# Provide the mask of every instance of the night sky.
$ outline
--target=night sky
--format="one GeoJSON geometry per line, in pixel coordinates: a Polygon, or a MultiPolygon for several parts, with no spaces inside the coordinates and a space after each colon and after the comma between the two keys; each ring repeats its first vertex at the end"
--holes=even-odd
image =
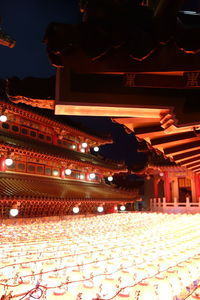
{"type": "MultiPolygon", "coordinates": [[[[55,68],[50,65],[46,51],[46,47],[42,42],[45,31],[49,23],[53,22],[74,23],[79,23],[81,19],[80,16],[77,1],[73,0],[0,0],[0,15],[2,19],[1,28],[8,34],[17,41],[16,46],[12,49],[0,45],[0,78],[7,78],[15,76],[20,78],[29,77],[49,77],[55,74],[55,68]]],[[[92,127],[95,131],[111,133],[114,141],[114,145],[101,146],[100,154],[116,160],[125,160],[129,165],[137,163],[144,159],[144,155],[136,152],[137,143],[133,134],[129,135],[125,133],[124,129],[119,125],[112,123],[109,118],[97,117],[74,117],[72,118],[87,127],[92,127]]]]}

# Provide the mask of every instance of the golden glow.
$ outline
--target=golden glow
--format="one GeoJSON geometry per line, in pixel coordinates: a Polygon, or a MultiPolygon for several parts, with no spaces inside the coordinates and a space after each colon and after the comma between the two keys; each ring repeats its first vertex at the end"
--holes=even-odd
{"type": "Polygon", "coordinates": [[[79,207],[73,207],[73,213],[77,214],[77,212],[78,214],[80,210],[79,207]]]}
{"type": "Polygon", "coordinates": [[[11,208],[9,213],[10,213],[11,216],[14,217],[18,215],[19,211],[17,208],[11,208]]]}
{"type": "Polygon", "coordinates": [[[6,166],[11,166],[13,164],[13,160],[10,158],[6,158],[5,161],[6,166]]]}
{"type": "Polygon", "coordinates": [[[76,104],[65,104],[67,105],[56,104],[55,109],[55,114],[58,115],[67,115],[88,116],[102,116],[129,117],[134,117],[153,118],[157,118],[161,115],[160,114],[166,111],[166,109],[154,108],[148,108],[125,106],[107,106],[99,104],[98,106],[92,105],[79,105],[78,102],[76,106],[76,104]]]}
{"type": "Polygon", "coordinates": [[[176,298],[185,299],[194,288],[195,282],[199,282],[200,266],[200,256],[199,251],[200,237],[199,233],[200,227],[200,214],[191,215],[183,214],[139,213],[126,213],[122,214],[101,215],[92,217],[70,216],[64,220],[43,222],[39,219],[32,222],[25,221],[23,224],[3,225],[3,232],[1,239],[0,255],[1,259],[0,278],[0,295],[4,295],[6,286],[7,293],[12,291],[12,296],[16,299],[20,299],[37,285],[42,290],[36,289],[34,297],[45,291],[47,300],[60,299],[66,300],[79,299],[78,296],[81,292],[82,299],[95,299],[98,293],[100,299],[120,299],[125,297],[129,300],[136,299],[140,295],[140,300],[160,299],[165,300],[171,300],[176,298]]]}
{"type": "Polygon", "coordinates": [[[0,122],[6,122],[7,120],[7,116],[5,115],[0,115],[0,122]]]}
{"type": "Polygon", "coordinates": [[[68,175],[66,176],[71,175],[72,172],[71,169],[65,169],[65,175],[68,175]]]}

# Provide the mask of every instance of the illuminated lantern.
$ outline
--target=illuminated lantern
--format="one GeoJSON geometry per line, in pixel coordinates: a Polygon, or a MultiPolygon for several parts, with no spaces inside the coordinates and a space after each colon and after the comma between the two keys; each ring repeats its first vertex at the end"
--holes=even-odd
{"type": "Polygon", "coordinates": [[[158,299],[157,295],[153,286],[148,283],[149,282],[144,280],[135,286],[136,287],[131,288],[130,293],[130,299],[145,300],[156,300],[158,299]]]}
{"type": "Polygon", "coordinates": [[[103,206],[99,206],[98,208],[97,206],[97,211],[100,213],[104,211],[104,210],[103,206]]]}
{"type": "Polygon", "coordinates": [[[170,268],[166,273],[167,273],[167,278],[169,283],[172,287],[172,291],[174,296],[176,296],[180,295],[181,291],[185,288],[184,287],[174,268],[170,268]]]}
{"type": "Polygon", "coordinates": [[[84,153],[85,153],[85,149],[83,148],[81,148],[81,152],[84,153]]]}
{"type": "Polygon", "coordinates": [[[7,116],[5,115],[0,115],[0,121],[2,122],[6,122],[7,120],[7,116]]]}
{"type": "Polygon", "coordinates": [[[83,142],[81,146],[84,148],[87,148],[88,144],[85,142],[83,142]]]}
{"type": "Polygon", "coordinates": [[[73,213],[76,213],[74,214],[79,213],[80,210],[79,207],[73,207],[73,213]]]}
{"type": "Polygon", "coordinates": [[[109,180],[107,181],[111,181],[109,182],[113,181],[113,177],[111,176],[110,175],[107,179],[109,180]]]}
{"type": "Polygon", "coordinates": [[[95,179],[96,176],[95,173],[90,173],[89,176],[90,179],[95,179]]]}
{"type": "Polygon", "coordinates": [[[92,149],[96,152],[100,151],[99,150],[99,147],[97,146],[96,146],[92,149]]]}
{"type": "Polygon", "coordinates": [[[58,176],[59,173],[58,170],[53,170],[53,174],[54,176],[58,176]]]}
{"type": "Polygon", "coordinates": [[[82,173],[80,176],[81,181],[82,180],[84,179],[84,175],[82,173]]]}
{"type": "Polygon", "coordinates": [[[125,211],[126,209],[127,208],[123,205],[121,205],[120,208],[121,211],[125,211]]]}
{"type": "Polygon", "coordinates": [[[173,291],[172,287],[169,282],[167,276],[166,276],[163,274],[159,274],[159,275],[150,279],[149,282],[154,288],[155,291],[158,297],[158,299],[166,300],[170,300],[174,299],[173,291]]]}
{"type": "Polygon", "coordinates": [[[71,175],[72,172],[71,169],[65,169],[65,175],[68,175],[66,176],[71,175]]]}
{"type": "Polygon", "coordinates": [[[9,214],[13,217],[16,217],[18,215],[19,211],[17,208],[11,208],[9,213],[11,213],[9,214]]]}
{"type": "Polygon", "coordinates": [[[10,158],[6,158],[5,161],[6,166],[11,166],[13,164],[13,160],[10,158]]]}

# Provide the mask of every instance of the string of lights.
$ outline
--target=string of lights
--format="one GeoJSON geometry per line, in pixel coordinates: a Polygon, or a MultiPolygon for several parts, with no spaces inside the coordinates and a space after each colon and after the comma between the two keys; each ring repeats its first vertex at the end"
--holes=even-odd
{"type": "Polygon", "coordinates": [[[157,292],[161,300],[171,300],[171,296],[181,296],[180,299],[184,299],[200,283],[200,259],[199,248],[200,238],[198,232],[200,228],[200,220],[198,215],[173,215],[150,213],[130,213],[122,215],[117,214],[86,218],[73,219],[66,221],[14,225],[5,226],[0,232],[3,242],[0,248],[0,295],[8,295],[12,290],[11,297],[17,300],[24,299],[60,299],[84,299],[101,299],[105,300],[124,297],[134,299],[143,300],[145,293],[149,293],[148,299],[153,299],[157,292]],[[42,290],[37,291],[36,287],[42,290]]]}

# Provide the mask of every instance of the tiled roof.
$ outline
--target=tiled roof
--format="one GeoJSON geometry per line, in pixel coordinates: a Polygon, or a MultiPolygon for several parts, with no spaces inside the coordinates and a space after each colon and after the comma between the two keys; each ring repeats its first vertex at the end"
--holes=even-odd
{"type": "Polygon", "coordinates": [[[18,77],[9,78],[6,82],[2,80],[0,81],[1,89],[0,94],[4,100],[6,102],[11,104],[12,100],[12,105],[20,109],[26,110],[50,120],[66,126],[66,127],[71,128],[72,132],[75,132],[92,140],[98,140],[103,143],[108,142],[108,143],[112,142],[111,137],[107,134],[99,134],[90,128],[84,128],[84,126],[74,121],[66,116],[58,116],[54,114],[55,84],[55,76],[47,78],[39,78],[29,77],[22,79],[16,78],[18,77]],[[41,107],[45,108],[39,108],[41,102],[45,103],[41,107]],[[10,101],[6,101],[7,96],[10,101]]]}
{"type": "Polygon", "coordinates": [[[109,186],[105,184],[99,184],[79,182],[74,181],[70,180],[65,180],[50,178],[46,178],[38,176],[15,174],[4,173],[0,173],[0,195],[1,199],[5,198],[7,199],[12,198],[25,200],[28,196],[38,200],[46,198],[49,200],[75,200],[86,201],[90,200],[103,201],[125,201],[134,199],[135,192],[128,192],[116,189],[109,186]]]}
{"type": "Polygon", "coordinates": [[[10,48],[13,48],[15,46],[16,42],[15,40],[14,40],[6,33],[0,28],[0,44],[6,46],[10,48]]]}
{"type": "Polygon", "coordinates": [[[59,147],[54,145],[50,145],[42,142],[33,140],[26,137],[24,138],[23,136],[17,135],[14,136],[8,133],[1,132],[0,140],[0,144],[9,145],[12,147],[16,148],[20,148],[35,152],[41,153],[45,155],[49,155],[71,161],[79,162],[79,164],[88,165],[88,164],[93,166],[98,167],[98,166],[106,169],[119,170],[126,170],[126,169],[125,165],[104,161],[93,155],[85,153],[84,154],[68,149],[59,147]]]}

